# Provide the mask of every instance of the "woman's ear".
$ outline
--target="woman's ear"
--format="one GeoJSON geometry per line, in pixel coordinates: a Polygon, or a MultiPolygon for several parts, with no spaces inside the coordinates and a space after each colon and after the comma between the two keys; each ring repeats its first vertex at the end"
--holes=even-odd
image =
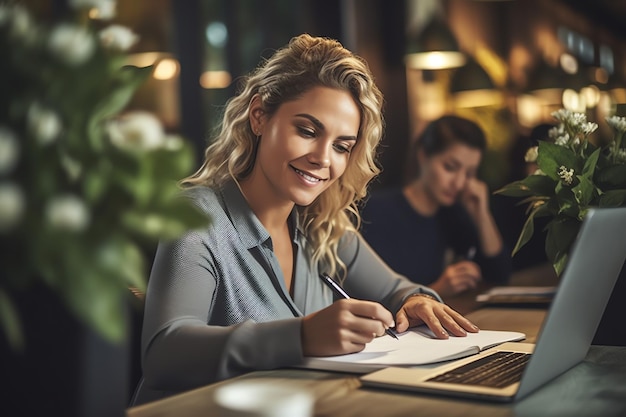
{"type": "Polygon", "coordinates": [[[252,132],[257,136],[261,136],[263,128],[264,122],[265,111],[263,110],[261,98],[258,94],[255,94],[250,102],[249,109],[249,121],[252,132]]]}

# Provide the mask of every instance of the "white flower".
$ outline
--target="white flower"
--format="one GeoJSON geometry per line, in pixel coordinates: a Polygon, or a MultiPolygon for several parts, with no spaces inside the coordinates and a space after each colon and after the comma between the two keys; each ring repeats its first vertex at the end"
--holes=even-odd
{"type": "Polygon", "coordinates": [[[571,123],[572,121],[572,116],[573,112],[569,110],[565,109],[561,109],[552,113],[551,114],[554,118],[561,122],[567,123],[571,123]]]}
{"type": "Polygon", "coordinates": [[[17,164],[20,151],[18,140],[12,131],[7,128],[0,126],[0,174],[10,173],[17,164]]]}
{"type": "Polygon", "coordinates": [[[69,65],[74,66],[80,65],[87,61],[94,53],[96,44],[93,36],[86,28],[73,24],[64,23],[55,27],[50,34],[49,43],[49,47],[53,54],[69,65]]]}
{"type": "Polygon", "coordinates": [[[143,111],[131,112],[122,117],[109,123],[108,130],[111,142],[120,149],[135,151],[147,151],[162,148],[165,144],[165,137],[163,128],[161,122],[154,114],[143,111]]]}
{"type": "Polygon", "coordinates": [[[565,133],[564,134],[555,138],[554,141],[555,144],[561,146],[565,146],[569,143],[570,139],[569,134],[565,133]]]}
{"type": "Polygon", "coordinates": [[[0,27],[9,22],[12,16],[12,9],[7,6],[3,4],[0,4],[0,27]]]}
{"type": "Polygon", "coordinates": [[[184,144],[183,140],[180,136],[174,135],[166,135],[165,139],[164,148],[169,151],[176,151],[181,150],[184,144]]]}
{"type": "Polygon", "coordinates": [[[58,229],[76,232],[84,230],[90,224],[90,214],[84,201],[75,195],[68,194],[56,197],[48,202],[45,211],[46,220],[51,226],[58,229]]]}
{"type": "Polygon", "coordinates": [[[533,175],[541,175],[545,176],[546,175],[545,172],[544,172],[539,168],[538,168],[534,171],[533,175]]]}
{"type": "Polygon", "coordinates": [[[121,25],[111,25],[100,31],[99,36],[101,42],[104,47],[111,50],[120,51],[126,51],[138,41],[139,37],[128,28],[121,25]]]}
{"type": "Polygon", "coordinates": [[[626,117],[612,116],[605,119],[610,126],[617,131],[622,132],[620,133],[626,132],[626,117]]]}
{"type": "Polygon", "coordinates": [[[538,146],[535,146],[528,149],[524,157],[525,162],[531,163],[536,161],[538,156],[538,146]]]}
{"type": "Polygon", "coordinates": [[[114,0],[69,0],[69,5],[75,9],[88,9],[96,11],[95,16],[96,18],[104,20],[109,20],[115,17],[116,1],[114,0]]]}
{"type": "Polygon", "coordinates": [[[21,189],[16,185],[12,183],[4,183],[0,185],[0,233],[9,230],[18,223],[24,211],[25,201],[24,195],[21,189]]]}
{"type": "Polygon", "coordinates": [[[588,123],[584,123],[581,125],[581,129],[584,134],[587,135],[594,132],[598,128],[598,124],[597,123],[589,122],[588,123]]]}
{"type": "Polygon", "coordinates": [[[34,33],[33,22],[29,13],[25,8],[19,5],[10,6],[0,5],[0,27],[7,23],[10,25],[10,35],[14,38],[27,41],[32,40],[34,33]]]}
{"type": "Polygon", "coordinates": [[[626,149],[622,149],[624,148],[618,150],[616,156],[617,162],[622,163],[626,163],[626,149]]]}
{"type": "Polygon", "coordinates": [[[50,109],[40,104],[35,102],[29,108],[27,116],[27,123],[29,131],[33,134],[38,143],[45,145],[54,141],[60,133],[62,128],[62,123],[57,113],[50,109]]]}
{"type": "Polygon", "coordinates": [[[565,166],[560,166],[558,173],[559,177],[563,180],[566,185],[571,185],[573,181],[574,170],[572,169],[568,170],[565,166]]]}

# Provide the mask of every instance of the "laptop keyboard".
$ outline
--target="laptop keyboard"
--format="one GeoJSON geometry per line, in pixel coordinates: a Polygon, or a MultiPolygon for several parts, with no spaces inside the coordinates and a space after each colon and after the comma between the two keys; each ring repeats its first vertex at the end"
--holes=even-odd
{"type": "Polygon", "coordinates": [[[429,379],[430,382],[440,382],[491,387],[498,388],[502,388],[519,381],[525,366],[531,354],[526,353],[497,351],[497,352],[429,379]]]}

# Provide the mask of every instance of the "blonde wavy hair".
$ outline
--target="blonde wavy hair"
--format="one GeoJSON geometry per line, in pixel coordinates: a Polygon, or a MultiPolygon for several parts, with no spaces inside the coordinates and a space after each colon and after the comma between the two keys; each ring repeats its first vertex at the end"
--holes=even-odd
{"type": "Polygon", "coordinates": [[[270,118],[282,104],[296,99],[311,89],[320,86],[344,90],[349,92],[360,109],[361,119],[357,142],[351,152],[349,162],[343,175],[310,205],[297,207],[300,223],[311,247],[312,262],[323,262],[333,274],[345,275],[346,266],[337,258],[339,241],[346,231],[356,231],[360,226],[358,203],[366,194],[368,183],[381,172],[376,162],[376,151],[383,132],[384,122],[382,114],[383,96],[375,84],[367,63],[363,59],[346,49],[336,40],[304,34],[291,39],[288,45],[278,50],[245,78],[239,88],[239,92],[226,103],[222,120],[213,141],[205,150],[204,163],[197,172],[181,181],[181,186],[186,187],[201,185],[218,188],[232,179],[240,180],[249,175],[255,163],[257,139],[249,124],[249,105],[254,95],[259,94],[265,112],[270,118]]]}

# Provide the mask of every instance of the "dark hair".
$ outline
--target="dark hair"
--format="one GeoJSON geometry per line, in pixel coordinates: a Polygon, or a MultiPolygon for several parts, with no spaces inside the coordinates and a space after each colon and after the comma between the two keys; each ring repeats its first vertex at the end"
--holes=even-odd
{"type": "Polygon", "coordinates": [[[457,142],[484,152],[486,148],[486,140],[482,129],[475,123],[467,119],[451,115],[446,115],[430,123],[423,132],[415,144],[415,150],[422,149],[428,157],[442,152],[457,142]]]}
{"type": "Polygon", "coordinates": [[[458,143],[478,150],[482,153],[486,151],[487,143],[483,130],[475,123],[468,119],[453,115],[445,115],[429,123],[420,136],[414,141],[410,155],[409,173],[408,178],[413,180],[419,175],[418,158],[418,152],[421,150],[429,157],[443,152],[451,146],[458,143]]]}

